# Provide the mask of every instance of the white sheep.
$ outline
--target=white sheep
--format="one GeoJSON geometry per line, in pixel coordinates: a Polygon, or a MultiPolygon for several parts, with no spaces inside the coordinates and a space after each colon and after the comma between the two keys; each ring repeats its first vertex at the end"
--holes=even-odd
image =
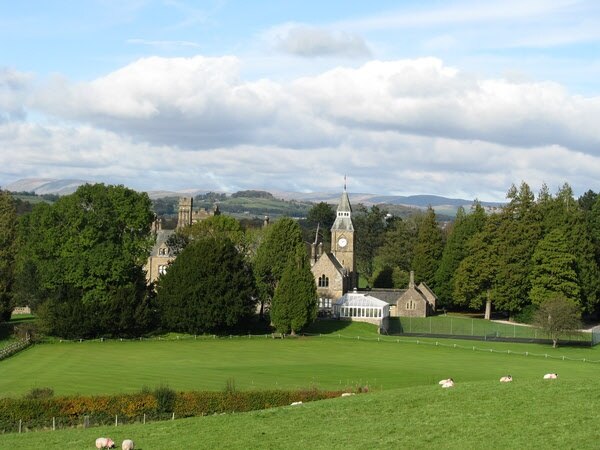
{"type": "Polygon", "coordinates": [[[500,382],[506,383],[507,382],[512,382],[512,376],[510,375],[506,376],[504,376],[500,378],[500,382]]]}
{"type": "Polygon", "coordinates": [[[303,403],[302,401],[299,401],[291,403],[291,406],[302,405],[303,403]]]}
{"type": "Polygon", "coordinates": [[[440,380],[438,384],[441,385],[447,384],[448,383],[452,383],[452,384],[454,383],[452,378],[447,378],[449,379],[444,379],[440,380]]]}
{"type": "Polygon", "coordinates": [[[130,439],[125,439],[122,443],[121,447],[122,449],[123,450],[134,450],[134,442],[130,439]]]}
{"type": "Polygon", "coordinates": [[[444,381],[446,382],[440,385],[442,386],[440,387],[445,388],[449,388],[454,387],[454,382],[452,378],[450,378],[444,381]]]}
{"type": "Polygon", "coordinates": [[[548,373],[543,376],[543,379],[556,379],[558,378],[558,374],[556,373],[548,373]]]}
{"type": "Polygon", "coordinates": [[[114,448],[114,442],[111,438],[100,437],[96,439],[95,444],[96,448],[98,449],[102,449],[106,448],[111,449],[109,448],[114,448]]]}
{"type": "Polygon", "coordinates": [[[341,394],[341,397],[348,397],[354,395],[355,395],[355,393],[345,392],[341,394]]]}

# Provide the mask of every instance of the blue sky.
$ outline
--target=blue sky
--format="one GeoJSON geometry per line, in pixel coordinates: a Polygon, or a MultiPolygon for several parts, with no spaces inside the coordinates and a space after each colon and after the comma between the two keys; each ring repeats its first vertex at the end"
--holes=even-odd
{"type": "Polygon", "coordinates": [[[526,181],[536,189],[546,182],[552,191],[568,181],[578,195],[587,189],[600,190],[600,128],[596,125],[600,103],[600,3],[589,0],[452,1],[288,2],[105,0],[73,1],[0,2],[0,185],[7,185],[21,178],[72,178],[124,184],[137,189],[206,189],[231,191],[250,188],[304,191],[337,191],[347,173],[351,191],[387,194],[437,194],[501,201],[510,184],[526,181]]]}

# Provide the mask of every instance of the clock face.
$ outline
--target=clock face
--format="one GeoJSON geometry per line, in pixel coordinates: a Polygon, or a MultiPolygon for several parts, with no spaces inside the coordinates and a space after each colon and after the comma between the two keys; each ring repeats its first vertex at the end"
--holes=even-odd
{"type": "Polygon", "coordinates": [[[346,246],[348,242],[347,239],[342,237],[338,241],[339,246],[343,248],[344,247],[346,246]]]}

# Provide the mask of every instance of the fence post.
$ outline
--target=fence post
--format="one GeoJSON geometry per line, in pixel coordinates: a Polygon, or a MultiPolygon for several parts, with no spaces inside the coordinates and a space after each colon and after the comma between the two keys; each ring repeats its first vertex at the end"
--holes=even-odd
{"type": "Polygon", "coordinates": [[[172,420],[175,420],[175,414],[173,411],[172,416],[172,420]]]}
{"type": "Polygon", "coordinates": [[[147,423],[146,422],[146,413],[144,413],[143,416],[143,424],[147,423]]]}
{"type": "Polygon", "coordinates": [[[474,334],[474,319],[472,319],[472,337],[474,334]]]}
{"type": "Polygon", "coordinates": [[[52,422],[52,428],[54,432],[56,428],[55,423],[55,417],[53,417],[52,422]]]}
{"type": "Polygon", "coordinates": [[[513,325],[513,338],[517,337],[516,336],[516,325],[517,324],[513,325]]]}
{"type": "Polygon", "coordinates": [[[19,419],[19,425],[18,432],[21,433],[22,431],[22,419],[19,419]]]}
{"type": "Polygon", "coordinates": [[[451,324],[450,334],[453,335],[453,320],[451,317],[450,322],[450,326],[451,324]]]}
{"type": "Polygon", "coordinates": [[[89,416],[85,415],[87,416],[84,416],[84,421],[83,426],[84,428],[88,428],[89,426],[89,416]]]}
{"type": "Polygon", "coordinates": [[[118,415],[115,415],[115,426],[118,426],[118,415]]]}
{"type": "Polygon", "coordinates": [[[429,326],[430,330],[429,329],[431,335],[432,331],[432,318],[431,316],[429,322],[430,328],[429,326]]]}

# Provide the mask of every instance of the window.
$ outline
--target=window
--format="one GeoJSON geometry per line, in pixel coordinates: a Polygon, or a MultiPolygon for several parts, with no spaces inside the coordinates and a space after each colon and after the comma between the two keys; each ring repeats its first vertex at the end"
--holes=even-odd
{"type": "Polygon", "coordinates": [[[158,251],[159,256],[166,256],[167,254],[167,248],[163,247],[160,247],[158,251]]]}
{"type": "Polygon", "coordinates": [[[318,287],[328,287],[329,285],[329,281],[328,277],[324,276],[326,275],[324,274],[318,278],[318,287]]]}
{"type": "Polygon", "coordinates": [[[415,310],[416,308],[416,304],[412,299],[407,302],[406,307],[407,310],[415,310]]]}
{"type": "Polygon", "coordinates": [[[158,271],[159,275],[164,275],[166,273],[167,269],[167,265],[159,265],[158,267],[158,271]]]}

